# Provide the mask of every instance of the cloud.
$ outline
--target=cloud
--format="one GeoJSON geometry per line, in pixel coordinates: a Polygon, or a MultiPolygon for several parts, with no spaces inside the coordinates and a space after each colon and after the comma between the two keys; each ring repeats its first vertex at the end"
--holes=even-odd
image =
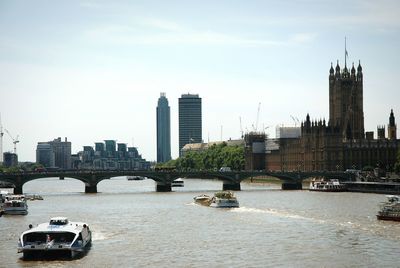
{"type": "Polygon", "coordinates": [[[186,30],[180,25],[172,21],[155,18],[146,18],[142,20],[143,25],[148,26],[162,30],[171,31],[176,32],[186,30]]]}
{"type": "Polygon", "coordinates": [[[317,34],[315,33],[296,33],[290,38],[290,42],[291,41],[295,43],[304,43],[313,41],[316,38],[317,34]]]}
{"type": "MultiPolygon", "coordinates": [[[[284,45],[288,43],[288,41],[284,41],[269,39],[262,39],[247,37],[245,37],[238,35],[206,30],[202,31],[191,30],[180,26],[176,23],[153,19],[143,21],[144,24],[151,27],[164,30],[160,32],[148,31],[144,28],[139,28],[134,26],[112,25],[104,26],[84,32],[85,37],[95,42],[103,42],[116,45],[227,45],[250,46],[271,46],[284,45]]],[[[303,43],[307,38],[303,35],[303,43]]]]}

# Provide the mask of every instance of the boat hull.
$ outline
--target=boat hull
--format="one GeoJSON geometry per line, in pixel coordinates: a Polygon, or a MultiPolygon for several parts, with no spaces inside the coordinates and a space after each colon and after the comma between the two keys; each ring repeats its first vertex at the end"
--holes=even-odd
{"type": "Polygon", "coordinates": [[[46,245],[42,244],[35,246],[30,245],[28,246],[18,248],[18,253],[23,253],[23,258],[26,259],[36,258],[59,257],[75,258],[77,256],[85,252],[90,248],[91,244],[91,233],[90,236],[86,243],[81,246],[77,247],[72,247],[67,244],[62,245],[60,244],[54,244],[49,247],[46,245]]]}
{"type": "Polygon", "coordinates": [[[220,200],[218,201],[213,201],[210,205],[211,207],[220,208],[237,208],[239,207],[239,203],[235,200],[220,200]]]}
{"type": "Polygon", "coordinates": [[[396,221],[400,221],[400,217],[396,216],[380,215],[376,215],[378,220],[383,220],[396,221]]]}
{"type": "Polygon", "coordinates": [[[27,215],[28,213],[28,211],[26,210],[4,210],[3,213],[5,215],[27,215]]]}
{"type": "Polygon", "coordinates": [[[344,189],[311,189],[310,187],[309,191],[313,191],[324,192],[344,192],[348,190],[344,189]]]}

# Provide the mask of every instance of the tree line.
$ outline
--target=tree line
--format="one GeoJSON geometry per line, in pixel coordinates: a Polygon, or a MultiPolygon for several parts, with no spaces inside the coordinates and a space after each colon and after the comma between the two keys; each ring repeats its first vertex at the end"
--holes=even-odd
{"type": "Polygon", "coordinates": [[[226,142],[218,144],[214,144],[205,150],[201,151],[190,151],[186,152],[183,156],[173,160],[168,161],[168,162],[156,165],[157,168],[169,168],[174,167],[178,170],[218,170],[222,167],[229,167],[233,170],[243,170],[245,166],[244,150],[244,146],[228,146],[226,142]]]}

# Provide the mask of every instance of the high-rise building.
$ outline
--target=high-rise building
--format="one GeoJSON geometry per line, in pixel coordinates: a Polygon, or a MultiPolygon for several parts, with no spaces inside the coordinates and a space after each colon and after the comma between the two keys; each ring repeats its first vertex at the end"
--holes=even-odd
{"type": "Polygon", "coordinates": [[[67,141],[67,138],[65,138],[65,141],[62,141],[60,137],[52,141],[48,142],[51,146],[54,152],[55,158],[55,166],[62,169],[67,169],[71,168],[71,142],[67,141]]]}
{"type": "Polygon", "coordinates": [[[168,104],[168,100],[165,93],[161,93],[158,100],[158,104],[156,109],[157,117],[157,162],[168,162],[171,158],[171,154],[170,121],[170,108],[168,104]]]}
{"type": "Polygon", "coordinates": [[[14,153],[10,152],[6,152],[4,153],[3,154],[3,165],[6,167],[14,167],[18,165],[18,155],[14,153]]]}
{"type": "Polygon", "coordinates": [[[36,163],[38,163],[42,165],[47,168],[48,167],[55,167],[55,154],[51,145],[47,142],[40,142],[37,144],[36,155],[36,163]]]}
{"type": "Polygon", "coordinates": [[[193,143],[202,143],[202,116],[201,99],[198,94],[183,94],[179,100],[179,154],[181,157],[181,150],[186,144],[193,143]]]}
{"type": "Polygon", "coordinates": [[[108,157],[115,157],[116,151],[116,141],[114,140],[104,140],[105,144],[105,149],[107,158],[108,157]]]}

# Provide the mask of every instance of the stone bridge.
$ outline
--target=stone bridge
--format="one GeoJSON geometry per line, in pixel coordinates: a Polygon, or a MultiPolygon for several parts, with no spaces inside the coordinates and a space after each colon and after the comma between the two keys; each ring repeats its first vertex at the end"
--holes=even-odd
{"type": "Polygon", "coordinates": [[[171,182],[178,178],[199,179],[217,179],[223,181],[223,190],[232,190],[239,191],[241,188],[240,184],[243,180],[254,177],[263,176],[273,177],[282,180],[282,190],[297,190],[302,189],[302,181],[307,178],[320,176],[327,178],[336,178],[342,180],[348,181],[352,180],[352,174],[341,172],[283,172],[255,171],[230,171],[226,172],[214,171],[148,171],[126,170],[62,170],[58,171],[34,172],[0,173],[0,181],[8,182],[15,185],[14,194],[22,194],[24,184],[30,181],[43,178],[56,177],[62,179],[66,177],[76,179],[82,181],[85,185],[85,193],[97,193],[97,185],[100,181],[114,177],[125,176],[140,176],[152,179],[156,182],[156,192],[166,192],[171,191],[171,182]]]}

